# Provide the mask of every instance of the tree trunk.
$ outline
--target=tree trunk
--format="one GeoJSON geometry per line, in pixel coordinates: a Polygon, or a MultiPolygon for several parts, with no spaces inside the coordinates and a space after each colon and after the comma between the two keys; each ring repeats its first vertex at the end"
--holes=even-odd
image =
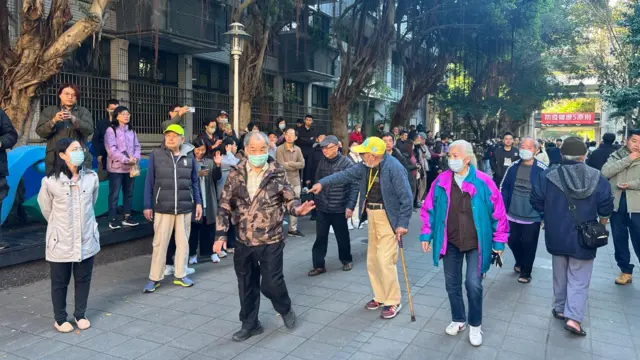
{"type": "Polygon", "coordinates": [[[94,0],[89,9],[89,15],[65,30],[67,24],[71,19],[71,11],[69,0],[52,0],[48,17],[44,13],[44,0],[23,0],[21,12],[21,33],[15,45],[8,44],[8,24],[6,18],[8,11],[6,0],[0,0],[0,40],[2,48],[0,55],[0,107],[7,113],[20,137],[18,144],[27,143],[32,120],[33,104],[42,84],[60,71],[64,56],[72,52],[80,46],[85,39],[101,29],[103,22],[103,16],[110,0],[94,0]]]}
{"type": "Polygon", "coordinates": [[[239,131],[243,131],[251,120],[251,112],[252,102],[249,98],[248,100],[241,97],[239,107],[240,111],[239,118],[239,123],[238,127],[239,131]]]}
{"type": "Polygon", "coordinates": [[[331,96],[330,101],[330,115],[332,127],[332,134],[342,141],[343,147],[343,152],[348,155],[349,147],[349,136],[347,128],[348,122],[349,106],[348,102],[331,96]]]}

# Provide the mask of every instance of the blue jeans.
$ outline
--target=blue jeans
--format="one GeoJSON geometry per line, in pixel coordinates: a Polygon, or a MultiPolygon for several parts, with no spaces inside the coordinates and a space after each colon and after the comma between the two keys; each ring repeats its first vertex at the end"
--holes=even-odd
{"type": "Polygon", "coordinates": [[[446,289],[450,303],[453,322],[467,322],[463,297],[462,298],[463,261],[466,256],[467,266],[465,284],[469,307],[468,320],[468,324],[475,327],[480,326],[482,321],[482,297],[483,293],[482,276],[478,269],[479,263],[479,254],[478,249],[462,252],[456,247],[449,242],[446,254],[443,259],[443,264],[446,289]]]}
{"type": "Polygon", "coordinates": [[[108,176],[109,180],[109,202],[108,206],[109,210],[109,218],[112,219],[117,216],[118,199],[120,190],[122,187],[123,197],[123,210],[125,215],[131,215],[132,199],[134,181],[135,179],[130,177],[130,173],[115,173],[109,172],[108,176]]]}
{"type": "Polygon", "coordinates": [[[640,213],[628,214],[626,195],[627,194],[623,193],[619,204],[618,211],[614,212],[610,217],[612,234],[613,239],[616,262],[622,273],[628,274],[632,274],[634,266],[631,262],[631,256],[629,248],[629,237],[631,238],[631,242],[637,257],[640,259],[640,213]]]}

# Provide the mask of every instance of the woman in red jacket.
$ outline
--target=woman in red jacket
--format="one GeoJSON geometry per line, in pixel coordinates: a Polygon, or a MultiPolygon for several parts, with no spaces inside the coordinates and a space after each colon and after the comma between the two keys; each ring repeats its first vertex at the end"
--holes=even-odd
{"type": "Polygon", "coordinates": [[[361,131],[361,125],[359,124],[354,125],[354,129],[350,134],[349,139],[349,143],[358,142],[356,143],[361,144],[363,141],[363,135],[361,131]]]}

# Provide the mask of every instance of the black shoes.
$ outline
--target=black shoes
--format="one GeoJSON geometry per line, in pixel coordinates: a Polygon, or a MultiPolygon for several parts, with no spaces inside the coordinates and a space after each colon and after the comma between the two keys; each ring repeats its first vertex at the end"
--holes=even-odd
{"type": "Polygon", "coordinates": [[[287,329],[292,329],[295,327],[296,323],[296,315],[292,308],[287,314],[282,316],[285,325],[287,329]]]}
{"type": "Polygon", "coordinates": [[[262,326],[259,323],[255,328],[251,330],[243,329],[233,334],[232,339],[234,341],[238,342],[242,342],[248,339],[253,336],[257,335],[262,334],[264,330],[262,326]]]}

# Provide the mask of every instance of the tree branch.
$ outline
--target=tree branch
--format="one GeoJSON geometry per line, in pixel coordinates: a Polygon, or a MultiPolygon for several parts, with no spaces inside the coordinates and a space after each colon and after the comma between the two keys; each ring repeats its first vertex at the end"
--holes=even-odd
{"type": "Polygon", "coordinates": [[[49,46],[54,41],[63,33],[65,25],[72,20],[72,16],[70,6],[68,0],[53,0],[46,23],[45,32],[44,31],[45,38],[44,45],[49,46]]]}
{"type": "Polygon", "coordinates": [[[11,63],[15,60],[15,55],[13,51],[11,46],[11,42],[9,34],[9,13],[7,4],[7,0],[0,0],[0,68],[3,74],[5,69],[9,67],[11,63]]]}
{"type": "Polygon", "coordinates": [[[45,52],[42,60],[45,62],[61,58],[65,53],[71,52],[78,48],[87,37],[93,34],[101,28],[103,16],[110,0],[94,0],[89,10],[90,15],[85,18],[80,20],[58,37],[45,52]]]}

